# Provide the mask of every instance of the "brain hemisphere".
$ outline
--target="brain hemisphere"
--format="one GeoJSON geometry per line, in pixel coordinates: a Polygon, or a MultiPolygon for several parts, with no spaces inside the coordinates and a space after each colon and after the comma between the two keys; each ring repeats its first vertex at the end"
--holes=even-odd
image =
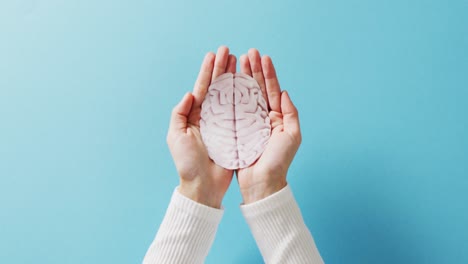
{"type": "Polygon", "coordinates": [[[214,80],[209,88],[202,106],[200,125],[201,133],[202,138],[207,148],[209,156],[217,164],[228,169],[235,169],[247,167],[256,161],[260,156],[264,150],[270,136],[271,128],[266,102],[258,84],[252,77],[241,73],[226,73],[214,80]]]}

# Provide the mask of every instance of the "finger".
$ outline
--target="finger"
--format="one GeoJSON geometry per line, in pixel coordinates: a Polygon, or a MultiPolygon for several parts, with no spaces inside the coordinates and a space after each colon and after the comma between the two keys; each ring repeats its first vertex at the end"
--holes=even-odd
{"type": "Polygon", "coordinates": [[[179,103],[174,107],[172,112],[170,121],[169,132],[170,134],[175,133],[184,133],[186,132],[188,116],[190,112],[194,99],[193,95],[190,93],[186,93],[185,95],[179,103]]]}
{"type": "Polygon", "coordinates": [[[241,72],[248,75],[252,77],[252,73],[250,63],[249,57],[245,54],[242,54],[240,58],[240,66],[241,72]]]}
{"type": "Polygon", "coordinates": [[[261,58],[259,52],[255,49],[253,48],[248,51],[248,55],[250,63],[251,68],[252,76],[257,82],[259,85],[263,95],[267,103],[267,105],[269,105],[266,87],[265,85],[265,81],[262,68],[261,58]]]}
{"type": "Polygon", "coordinates": [[[229,54],[229,49],[225,46],[220,46],[218,49],[214,65],[214,68],[211,80],[212,81],[218,77],[226,72],[226,67],[228,62],[229,54]]]}
{"type": "Polygon", "coordinates": [[[266,87],[269,106],[272,111],[281,112],[281,108],[282,104],[281,99],[281,91],[274,66],[270,57],[266,55],[262,57],[262,67],[265,78],[266,87]]]}
{"type": "Polygon", "coordinates": [[[227,64],[225,72],[235,73],[236,71],[236,60],[237,60],[235,56],[231,54],[230,54],[228,58],[227,64]]]}
{"type": "Polygon", "coordinates": [[[299,119],[297,108],[296,108],[291,100],[287,91],[283,91],[281,95],[281,106],[283,118],[284,131],[288,132],[289,133],[297,138],[300,143],[301,137],[299,119]]]}
{"type": "Polygon", "coordinates": [[[252,76],[252,72],[251,70],[250,63],[249,59],[247,55],[243,54],[240,58],[240,66],[241,72],[250,76],[252,76]]]}
{"type": "Polygon", "coordinates": [[[201,66],[200,71],[194,88],[193,95],[194,99],[193,108],[200,107],[203,101],[206,94],[211,81],[215,59],[215,55],[212,51],[206,54],[206,55],[201,66]]]}

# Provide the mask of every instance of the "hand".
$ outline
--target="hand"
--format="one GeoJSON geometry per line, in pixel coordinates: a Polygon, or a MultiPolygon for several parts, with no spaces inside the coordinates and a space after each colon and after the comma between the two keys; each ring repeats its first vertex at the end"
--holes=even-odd
{"type": "Polygon", "coordinates": [[[271,136],[265,150],[258,160],[251,166],[237,171],[237,177],[243,199],[245,204],[251,203],[262,199],[282,189],[287,185],[286,178],[288,169],[301,143],[301,135],[297,110],[286,91],[281,92],[279,84],[271,58],[267,56],[260,57],[259,52],[255,49],[250,49],[247,55],[240,56],[241,71],[253,77],[258,83],[270,109],[269,116],[271,120],[272,129],[271,136]]]}
{"type": "Polygon", "coordinates": [[[218,49],[217,54],[210,52],[205,57],[195,84],[193,93],[187,93],[176,107],[173,109],[167,137],[167,142],[180,178],[179,192],[185,196],[197,202],[216,208],[220,208],[222,200],[229,186],[233,176],[233,171],[225,169],[217,165],[209,158],[208,153],[200,135],[200,128],[199,124],[201,109],[201,105],[204,99],[211,81],[220,75],[229,72],[234,73],[236,69],[236,57],[229,54],[229,49],[223,46],[218,49]]]}

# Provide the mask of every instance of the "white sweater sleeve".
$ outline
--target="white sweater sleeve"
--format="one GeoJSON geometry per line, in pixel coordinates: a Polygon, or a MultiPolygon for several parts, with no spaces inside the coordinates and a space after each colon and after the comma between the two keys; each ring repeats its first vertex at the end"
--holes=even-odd
{"type": "Polygon", "coordinates": [[[223,210],[209,207],[195,202],[179,193],[177,189],[174,192],[162,223],[153,242],[149,248],[143,261],[144,264],[185,263],[203,263],[213,242],[219,224],[223,214],[223,210]]]}
{"type": "Polygon", "coordinates": [[[296,264],[303,263],[318,264],[323,262],[311,234],[304,222],[299,208],[289,186],[259,201],[245,205],[241,205],[241,210],[249,226],[259,248],[265,262],[269,264],[276,263],[292,263],[296,264]]]}

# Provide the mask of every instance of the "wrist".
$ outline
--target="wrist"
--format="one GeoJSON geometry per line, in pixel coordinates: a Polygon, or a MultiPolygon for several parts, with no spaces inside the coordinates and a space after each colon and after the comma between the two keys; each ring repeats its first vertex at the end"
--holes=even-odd
{"type": "Polygon", "coordinates": [[[188,198],[198,203],[211,207],[219,209],[221,208],[222,198],[223,200],[224,195],[216,192],[211,189],[206,187],[199,184],[195,184],[191,182],[187,182],[181,181],[178,191],[183,195],[188,198]]]}
{"type": "Polygon", "coordinates": [[[287,184],[286,180],[282,180],[273,182],[265,183],[259,183],[245,188],[241,188],[241,196],[242,194],[244,204],[249,204],[263,199],[283,189],[287,184]]]}

